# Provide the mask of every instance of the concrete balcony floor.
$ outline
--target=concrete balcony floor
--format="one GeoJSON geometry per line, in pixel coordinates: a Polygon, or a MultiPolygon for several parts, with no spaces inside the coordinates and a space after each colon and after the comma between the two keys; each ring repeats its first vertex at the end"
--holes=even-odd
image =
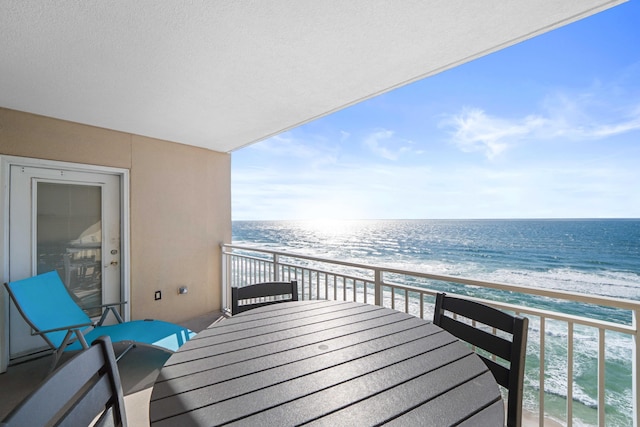
{"type": "MultiPolygon", "coordinates": [[[[129,425],[135,427],[149,425],[148,412],[148,406],[153,384],[161,368],[171,354],[160,350],[142,346],[137,346],[128,353],[118,363],[125,399],[126,412],[129,425]]],[[[0,375],[0,421],[17,405],[44,379],[48,372],[52,356],[47,356],[10,366],[6,373],[0,375]]],[[[196,333],[203,330],[221,316],[220,312],[212,312],[181,323],[196,333]]],[[[63,355],[63,361],[73,355],[63,355]]]]}

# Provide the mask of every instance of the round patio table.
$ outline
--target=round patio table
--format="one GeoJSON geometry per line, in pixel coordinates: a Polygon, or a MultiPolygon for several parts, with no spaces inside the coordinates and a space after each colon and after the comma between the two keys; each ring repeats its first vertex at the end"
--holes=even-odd
{"type": "Polygon", "coordinates": [[[275,304],[248,311],[216,323],[198,334],[170,357],[161,371],[153,388],[150,405],[151,426],[198,426],[231,425],[281,426],[305,424],[334,426],[338,425],[359,426],[385,424],[401,426],[443,426],[447,425],[504,426],[504,407],[497,384],[484,363],[464,343],[432,323],[401,312],[377,306],[351,302],[314,300],[275,304]]]}

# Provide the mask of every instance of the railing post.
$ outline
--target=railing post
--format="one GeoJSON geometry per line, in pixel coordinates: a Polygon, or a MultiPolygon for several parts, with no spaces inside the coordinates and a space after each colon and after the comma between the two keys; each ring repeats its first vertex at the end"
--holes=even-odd
{"type": "Polygon", "coordinates": [[[382,292],[383,274],[381,270],[379,269],[375,269],[374,272],[374,278],[375,300],[375,305],[379,306],[383,306],[382,292]]]}
{"type": "Polygon", "coordinates": [[[273,281],[280,281],[281,273],[280,275],[279,264],[279,255],[277,254],[273,254],[274,275],[273,281]]]}
{"type": "Polygon", "coordinates": [[[221,268],[222,272],[221,283],[221,312],[224,314],[230,313],[230,306],[228,302],[228,297],[230,294],[231,280],[230,275],[232,270],[230,264],[231,258],[226,252],[225,248],[224,243],[220,243],[221,251],[221,268]]]}
{"type": "Polygon", "coordinates": [[[638,323],[638,310],[634,309],[632,312],[632,326],[634,330],[632,348],[632,400],[633,410],[632,408],[633,424],[634,427],[640,427],[640,411],[639,413],[640,403],[639,389],[640,381],[640,364],[638,348],[639,344],[638,323]]]}

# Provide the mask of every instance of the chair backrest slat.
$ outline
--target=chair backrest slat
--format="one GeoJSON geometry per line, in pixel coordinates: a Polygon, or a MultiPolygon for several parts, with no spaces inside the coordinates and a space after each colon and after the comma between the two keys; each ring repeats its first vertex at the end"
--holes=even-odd
{"type": "Polygon", "coordinates": [[[512,348],[511,341],[500,337],[491,333],[465,323],[458,321],[446,316],[441,319],[440,326],[453,334],[457,337],[473,345],[489,352],[507,361],[511,360],[512,348]]]}
{"type": "Polygon", "coordinates": [[[447,297],[446,304],[446,310],[458,314],[472,313],[472,319],[483,324],[494,327],[503,331],[510,333],[514,333],[514,316],[502,311],[478,302],[461,298],[447,297]]]}
{"type": "Polygon", "coordinates": [[[52,425],[69,426],[88,425],[97,417],[108,410],[115,426],[126,426],[126,416],[124,412],[124,401],[120,379],[110,338],[104,336],[97,339],[90,348],[82,351],[48,376],[40,386],[17,407],[0,423],[4,427],[21,426],[52,425]]]}
{"type": "Polygon", "coordinates": [[[509,368],[497,363],[493,360],[483,355],[478,355],[488,367],[491,371],[497,383],[504,387],[508,389],[510,385],[509,382],[510,376],[510,372],[509,368]]]}
{"type": "Polygon", "coordinates": [[[507,412],[506,416],[507,426],[521,426],[522,420],[522,405],[527,334],[528,330],[528,319],[507,313],[487,305],[461,298],[450,297],[440,292],[436,297],[436,302],[433,322],[462,340],[489,354],[483,354],[479,351],[479,355],[495,377],[496,382],[508,390],[507,412]],[[495,355],[504,361],[492,360],[491,355],[495,355]],[[446,312],[452,313],[458,317],[446,316],[446,312]],[[493,332],[494,327],[499,334],[493,332]]]}
{"type": "Polygon", "coordinates": [[[232,314],[236,314],[263,306],[281,302],[298,301],[298,294],[297,281],[290,282],[271,282],[255,284],[239,288],[232,288],[232,314]]]}
{"type": "Polygon", "coordinates": [[[59,426],[67,425],[71,427],[76,426],[89,425],[96,416],[100,412],[99,408],[108,408],[113,397],[112,388],[108,376],[102,376],[85,392],[80,400],[79,400],[66,412],[64,422],[59,426]]]}

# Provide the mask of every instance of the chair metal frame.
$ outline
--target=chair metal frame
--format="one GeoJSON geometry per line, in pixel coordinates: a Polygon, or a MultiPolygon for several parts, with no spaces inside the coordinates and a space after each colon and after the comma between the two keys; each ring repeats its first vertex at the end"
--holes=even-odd
{"type": "Polygon", "coordinates": [[[488,358],[480,352],[476,352],[491,371],[498,384],[507,389],[508,393],[506,420],[506,426],[520,427],[522,422],[522,405],[525,361],[528,326],[528,318],[509,314],[496,308],[467,299],[447,296],[443,293],[437,293],[433,322],[462,340],[492,355],[488,358]],[[509,363],[502,364],[493,359],[493,355],[509,363]],[[491,328],[491,332],[479,327],[478,322],[491,328]],[[459,319],[458,315],[472,321],[468,323],[459,319]],[[445,312],[453,313],[455,317],[446,316],[445,312]],[[495,334],[496,330],[504,331],[501,335],[495,334]],[[507,339],[506,335],[511,335],[511,339],[507,339]]]}
{"type": "Polygon", "coordinates": [[[268,282],[255,284],[243,287],[232,287],[232,315],[260,307],[273,304],[292,301],[298,301],[298,291],[297,280],[287,282],[268,282]],[[242,300],[245,304],[239,304],[242,300]]]}
{"type": "Polygon", "coordinates": [[[0,422],[0,427],[42,426],[48,425],[65,426],[83,426],[90,425],[95,421],[95,427],[108,426],[127,427],[127,422],[122,387],[111,341],[108,336],[102,336],[95,340],[89,348],[80,352],[63,364],[46,378],[38,387],[0,422]]]}

